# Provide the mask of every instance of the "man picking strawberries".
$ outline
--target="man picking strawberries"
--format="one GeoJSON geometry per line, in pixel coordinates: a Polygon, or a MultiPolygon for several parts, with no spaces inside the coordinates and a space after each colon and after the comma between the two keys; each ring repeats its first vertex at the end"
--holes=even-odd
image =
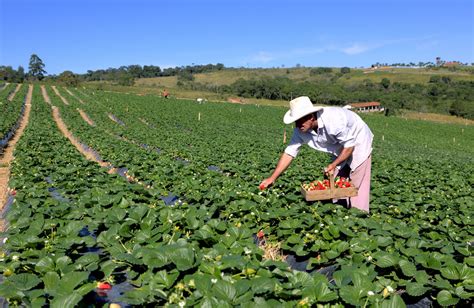
{"type": "Polygon", "coordinates": [[[295,123],[295,128],[289,144],[281,156],[277,165],[271,176],[261,182],[260,188],[264,189],[273,184],[276,180],[287,168],[298,153],[302,145],[306,144],[313,149],[332,154],[335,159],[323,170],[327,173],[334,172],[334,176],[349,176],[354,186],[358,188],[358,196],[349,199],[350,206],[369,212],[370,181],[371,173],[371,157],[373,134],[367,125],[358,115],[351,111],[340,107],[326,107],[314,106],[307,96],[301,96],[290,101],[290,109],[286,113],[283,119],[285,124],[295,123]]]}

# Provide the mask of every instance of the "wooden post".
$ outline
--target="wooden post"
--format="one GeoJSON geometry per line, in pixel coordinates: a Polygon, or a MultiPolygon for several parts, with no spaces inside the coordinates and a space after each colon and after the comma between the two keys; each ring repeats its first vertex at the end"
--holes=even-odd
{"type": "Polygon", "coordinates": [[[285,128],[283,136],[283,144],[287,143],[286,142],[286,128],[285,128]]]}
{"type": "Polygon", "coordinates": [[[198,116],[198,121],[200,121],[201,117],[201,113],[199,111],[198,116]]]}

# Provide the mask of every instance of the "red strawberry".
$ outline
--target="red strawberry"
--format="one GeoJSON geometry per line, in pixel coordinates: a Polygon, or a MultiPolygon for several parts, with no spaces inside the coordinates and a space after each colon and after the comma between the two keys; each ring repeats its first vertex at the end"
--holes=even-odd
{"type": "Polygon", "coordinates": [[[109,290],[111,289],[111,285],[107,282],[98,282],[97,284],[97,288],[101,290],[109,290]]]}

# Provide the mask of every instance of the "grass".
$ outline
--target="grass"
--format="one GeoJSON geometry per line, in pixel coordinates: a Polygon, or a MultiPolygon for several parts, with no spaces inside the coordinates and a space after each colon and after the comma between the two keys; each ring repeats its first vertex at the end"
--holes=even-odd
{"type": "MultiPolygon", "coordinates": [[[[422,68],[418,69],[412,68],[385,68],[381,70],[351,69],[350,73],[341,76],[334,82],[347,84],[354,83],[360,83],[368,79],[377,84],[384,78],[388,78],[391,82],[416,83],[428,83],[432,76],[448,76],[453,80],[461,80],[474,81],[474,75],[471,69],[462,68],[455,71],[443,68],[422,68]]],[[[216,72],[194,75],[196,83],[218,86],[231,84],[241,78],[246,79],[257,79],[267,77],[285,77],[297,81],[307,81],[311,82],[330,81],[339,72],[341,68],[333,68],[333,73],[314,75],[309,74],[312,68],[301,67],[299,68],[275,68],[261,69],[231,68],[216,72]]],[[[194,100],[200,98],[218,102],[228,101],[229,96],[213,92],[199,91],[182,89],[177,86],[177,76],[145,78],[136,80],[134,86],[130,87],[101,83],[100,87],[104,90],[133,93],[139,95],[161,95],[163,90],[167,89],[173,98],[194,100]]],[[[402,116],[406,118],[444,123],[456,123],[468,125],[473,125],[474,121],[464,119],[446,115],[424,113],[405,111],[402,116]]],[[[289,102],[282,100],[275,100],[246,98],[241,101],[246,104],[251,104],[287,107],[289,102]]],[[[97,85],[97,82],[91,82],[90,85],[97,85]]]]}
{"type": "Polygon", "coordinates": [[[474,121],[472,120],[466,119],[459,117],[447,115],[438,114],[430,113],[423,113],[412,111],[403,111],[401,117],[410,119],[428,121],[441,123],[458,124],[469,126],[474,125],[474,121]]]}
{"type": "MultiPolygon", "coordinates": [[[[392,82],[415,83],[420,83],[424,84],[428,83],[431,77],[437,75],[444,76],[448,76],[454,81],[465,80],[470,81],[474,81],[474,75],[466,70],[451,71],[447,69],[437,68],[391,68],[380,70],[352,69],[350,73],[337,78],[337,83],[359,83],[365,80],[370,80],[375,83],[379,83],[384,78],[388,78],[392,82]]],[[[311,68],[280,68],[258,69],[226,69],[221,71],[194,75],[196,83],[218,86],[229,85],[241,78],[247,80],[252,78],[257,79],[267,77],[284,77],[296,81],[307,81],[311,82],[326,81],[330,81],[340,70],[340,68],[334,68],[332,73],[316,75],[310,76],[311,68]]],[[[177,76],[166,77],[144,78],[136,80],[135,85],[139,87],[153,87],[163,90],[164,88],[173,89],[177,88],[177,76]]]]}

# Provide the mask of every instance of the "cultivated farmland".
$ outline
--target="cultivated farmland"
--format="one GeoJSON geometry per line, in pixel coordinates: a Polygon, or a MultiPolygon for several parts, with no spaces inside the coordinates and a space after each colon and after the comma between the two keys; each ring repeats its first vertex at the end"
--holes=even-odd
{"type": "MultiPolygon", "coordinates": [[[[372,172],[372,198],[370,215],[326,202],[306,203],[300,193],[301,184],[319,178],[330,157],[304,149],[294,163],[270,190],[259,191],[258,185],[273,169],[284,147],[283,134],[290,136],[292,127],[281,123],[286,108],[167,99],[150,95],[141,96],[84,89],[33,85],[29,122],[16,146],[9,176],[9,192],[3,218],[6,225],[3,235],[0,295],[12,305],[43,306],[104,305],[117,302],[121,305],[164,305],[230,307],[321,306],[342,307],[349,306],[402,307],[406,305],[471,305],[474,286],[473,228],[474,204],[474,126],[441,124],[377,115],[363,116],[375,135],[372,172]]],[[[8,98],[17,85],[9,85],[0,90],[0,138],[4,138],[23,113],[22,106],[29,87],[23,84],[11,102],[8,98]]]]}

